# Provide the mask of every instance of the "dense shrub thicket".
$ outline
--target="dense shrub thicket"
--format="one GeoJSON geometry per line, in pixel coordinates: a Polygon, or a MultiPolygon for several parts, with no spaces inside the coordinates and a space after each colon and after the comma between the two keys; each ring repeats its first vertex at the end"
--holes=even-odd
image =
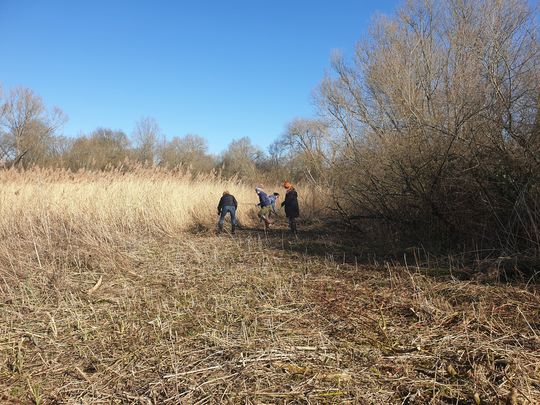
{"type": "Polygon", "coordinates": [[[316,181],[332,190],[336,207],[349,222],[359,218],[378,218],[397,230],[401,238],[450,247],[472,246],[476,249],[493,249],[506,254],[521,252],[540,254],[540,61],[538,33],[534,12],[524,0],[480,1],[409,1],[392,18],[382,17],[373,22],[369,37],[358,45],[354,59],[348,63],[339,55],[334,58],[333,74],[323,81],[319,93],[322,119],[317,121],[297,120],[280,142],[308,155],[316,181]]]}

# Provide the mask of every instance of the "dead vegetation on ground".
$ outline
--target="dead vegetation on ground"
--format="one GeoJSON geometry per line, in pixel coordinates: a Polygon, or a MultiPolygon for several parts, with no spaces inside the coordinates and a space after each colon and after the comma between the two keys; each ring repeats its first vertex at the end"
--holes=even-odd
{"type": "Polygon", "coordinates": [[[278,230],[268,239],[256,232],[243,231],[237,237],[181,234],[174,238],[124,237],[102,243],[66,246],[59,243],[49,250],[45,240],[20,241],[17,250],[1,252],[0,390],[3,403],[247,403],[353,403],[464,404],[468,403],[537,404],[540,397],[540,313],[540,300],[535,290],[516,285],[483,285],[470,282],[434,280],[411,268],[354,266],[328,256],[324,258],[297,253],[292,249],[297,240],[286,237],[278,230]],[[270,247],[275,238],[282,239],[282,250],[270,247]]]}
{"type": "MultiPolygon", "coordinates": [[[[198,224],[204,229],[212,229],[216,189],[237,187],[238,198],[250,198],[251,190],[239,184],[208,179],[204,180],[159,173],[140,175],[39,172],[3,172],[0,179],[3,188],[0,223],[0,403],[32,404],[215,404],[325,403],[346,404],[536,404],[540,397],[540,300],[535,283],[494,284],[429,276],[429,269],[386,264],[360,265],[344,260],[363,248],[342,246],[347,237],[305,232],[291,239],[281,218],[268,235],[254,227],[241,229],[236,235],[185,232],[198,224]]],[[[242,222],[250,224],[249,208],[242,207],[242,222]]]]}

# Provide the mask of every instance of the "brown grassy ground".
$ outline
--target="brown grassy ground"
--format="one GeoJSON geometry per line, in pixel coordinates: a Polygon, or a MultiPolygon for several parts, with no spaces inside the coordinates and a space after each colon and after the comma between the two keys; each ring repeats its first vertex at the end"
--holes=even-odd
{"type": "MultiPolygon", "coordinates": [[[[267,236],[254,223],[256,197],[252,187],[214,177],[199,178],[154,170],[138,173],[79,173],[37,171],[0,173],[0,403],[23,404],[181,404],[357,403],[362,404],[529,404],[540,403],[540,299],[535,284],[492,285],[429,276],[431,269],[384,264],[356,265],[355,258],[374,263],[371,250],[339,234],[303,232],[298,239],[289,237],[282,218],[267,236]],[[239,198],[241,223],[254,228],[240,230],[237,235],[214,235],[216,201],[226,187],[239,198]]],[[[304,219],[318,211],[317,194],[299,188],[304,219]]]]}
{"type": "Polygon", "coordinates": [[[115,403],[157,404],[272,403],[449,404],[492,403],[513,404],[540,403],[540,298],[534,289],[518,285],[487,285],[429,278],[416,269],[393,266],[365,266],[342,262],[339,250],[316,256],[309,248],[330,237],[314,234],[290,238],[281,227],[268,236],[256,230],[241,230],[237,236],[181,233],[176,236],[146,237],[124,234],[102,240],[95,238],[68,244],[63,240],[20,240],[16,249],[0,252],[0,396],[2,403],[110,404],[115,403]]]}

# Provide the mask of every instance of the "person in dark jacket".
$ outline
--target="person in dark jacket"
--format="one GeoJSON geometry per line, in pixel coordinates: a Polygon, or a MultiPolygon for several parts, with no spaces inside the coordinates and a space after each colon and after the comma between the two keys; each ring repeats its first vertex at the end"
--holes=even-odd
{"type": "Polygon", "coordinates": [[[297,227],[296,220],[299,216],[298,196],[296,191],[292,184],[288,181],[285,181],[283,185],[286,190],[285,198],[281,205],[281,206],[285,208],[285,214],[288,219],[290,229],[292,233],[296,235],[297,231],[297,227]]]}
{"type": "Polygon", "coordinates": [[[218,231],[222,232],[225,217],[228,212],[230,215],[232,227],[232,232],[234,235],[237,224],[236,215],[237,206],[237,202],[234,196],[227,191],[224,191],[222,196],[219,202],[217,209],[220,216],[218,224],[218,231]]]}

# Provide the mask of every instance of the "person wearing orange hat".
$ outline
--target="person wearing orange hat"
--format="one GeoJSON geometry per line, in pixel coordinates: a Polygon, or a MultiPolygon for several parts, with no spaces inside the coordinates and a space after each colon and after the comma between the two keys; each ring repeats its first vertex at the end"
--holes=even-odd
{"type": "Polygon", "coordinates": [[[299,212],[298,197],[296,190],[290,182],[286,180],[283,185],[286,190],[285,198],[281,205],[281,206],[285,208],[285,214],[288,219],[290,229],[293,234],[297,235],[297,227],[296,220],[299,216],[299,212]]]}

